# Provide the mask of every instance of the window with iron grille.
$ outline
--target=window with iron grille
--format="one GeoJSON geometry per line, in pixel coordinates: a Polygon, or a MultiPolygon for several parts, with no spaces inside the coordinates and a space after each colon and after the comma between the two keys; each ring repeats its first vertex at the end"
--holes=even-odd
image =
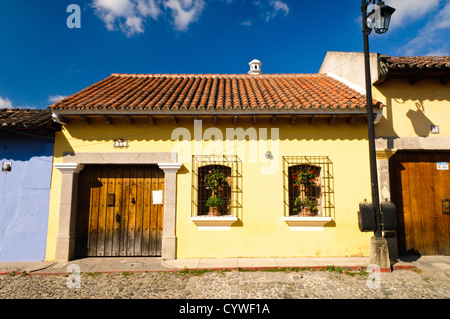
{"type": "Polygon", "coordinates": [[[238,211],[242,206],[242,195],[241,186],[242,182],[241,169],[242,164],[238,157],[234,155],[209,156],[205,155],[198,156],[194,155],[192,163],[192,216],[237,216],[238,211]]]}
{"type": "Polygon", "coordinates": [[[330,217],[334,208],[334,195],[333,164],[328,156],[283,156],[284,200],[285,216],[303,216],[307,217],[311,216],[330,217]]]}

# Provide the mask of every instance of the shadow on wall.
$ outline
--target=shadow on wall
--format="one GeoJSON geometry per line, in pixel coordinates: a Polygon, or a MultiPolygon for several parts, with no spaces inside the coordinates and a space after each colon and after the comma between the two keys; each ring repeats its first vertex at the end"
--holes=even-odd
{"type": "Polygon", "coordinates": [[[430,114],[435,111],[426,106],[433,104],[434,110],[440,102],[444,107],[450,100],[450,95],[449,84],[443,86],[436,80],[423,80],[412,86],[408,81],[399,79],[392,79],[380,85],[376,85],[376,89],[386,98],[386,109],[385,114],[376,128],[377,136],[390,137],[394,138],[399,137],[396,130],[404,123],[406,124],[405,120],[409,119],[415,134],[420,137],[428,137],[431,133],[431,127],[434,123],[429,118],[430,114]],[[406,118],[394,118],[394,112],[397,107],[406,111],[401,116],[406,118]]]}
{"type": "MultiPolygon", "coordinates": [[[[413,129],[416,135],[420,137],[426,137],[430,135],[431,131],[431,125],[435,124],[427,117],[425,113],[425,109],[424,105],[422,101],[419,100],[415,102],[415,109],[408,109],[405,115],[410,121],[413,129]]],[[[383,134],[377,134],[377,136],[389,137],[398,138],[399,136],[396,131],[394,125],[394,121],[392,99],[398,104],[406,104],[407,102],[401,99],[393,98],[386,97],[386,116],[383,116],[376,128],[376,129],[383,134]]],[[[402,122],[402,119],[395,119],[397,125],[402,122]]]]}
{"type": "Polygon", "coordinates": [[[416,105],[417,109],[415,110],[410,109],[406,114],[406,115],[410,120],[412,124],[414,131],[416,135],[422,137],[426,137],[430,135],[430,130],[432,124],[433,126],[433,122],[425,115],[423,103],[419,101],[420,102],[416,102],[416,105]]]}

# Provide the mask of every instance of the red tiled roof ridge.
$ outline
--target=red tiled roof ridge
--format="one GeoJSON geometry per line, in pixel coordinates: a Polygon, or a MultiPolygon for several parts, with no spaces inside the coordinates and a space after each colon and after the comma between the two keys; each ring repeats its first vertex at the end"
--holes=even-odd
{"type": "Polygon", "coordinates": [[[269,74],[180,74],[170,73],[164,74],[166,73],[150,74],[138,74],[116,73],[112,73],[111,76],[128,77],[300,77],[327,76],[326,74],[316,73],[291,73],[269,74]]]}
{"type": "Polygon", "coordinates": [[[385,60],[390,68],[446,68],[450,68],[450,56],[386,56],[381,59],[385,60]]]}

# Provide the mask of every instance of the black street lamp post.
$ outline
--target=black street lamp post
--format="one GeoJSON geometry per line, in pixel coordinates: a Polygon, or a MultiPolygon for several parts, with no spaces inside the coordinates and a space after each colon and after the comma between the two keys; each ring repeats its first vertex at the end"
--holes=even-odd
{"type": "Polygon", "coordinates": [[[368,37],[373,28],[376,33],[384,33],[388,30],[391,16],[395,10],[395,9],[385,5],[383,1],[378,0],[377,4],[375,6],[375,0],[362,0],[362,18],[363,28],[364,48],[365,70],[366,93],[367,109],[368,134],[369,144],[370,171],[371,181],[372,203],[375,216],[376,227],[375,228],[374,235],[375,239],[381,239],[383,227],[382,224],[382,213],[380,207],[376,158],[375,135],[374,124],[373,101],[372,96],[370,67],[369,46],[369,39],[368,37]],[[369,14],[367,10],[372,1],[373,5],[373,9],[369,14]]]}

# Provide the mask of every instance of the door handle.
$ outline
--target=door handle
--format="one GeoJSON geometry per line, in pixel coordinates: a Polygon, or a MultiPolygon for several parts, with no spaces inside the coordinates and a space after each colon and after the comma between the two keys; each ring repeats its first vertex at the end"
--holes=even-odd
{"type": "Polygon", "coordinates": [[[117,213],[115,217],[116,218],[116,222],[118,222],[119,224],[120,220],[120,215],[117,213]]]}
{"type": "Polygon", "coordinates": [[[131,199],[131,203],[134,204],[136,203],[135,199],[133,196],[131,199]]]}

